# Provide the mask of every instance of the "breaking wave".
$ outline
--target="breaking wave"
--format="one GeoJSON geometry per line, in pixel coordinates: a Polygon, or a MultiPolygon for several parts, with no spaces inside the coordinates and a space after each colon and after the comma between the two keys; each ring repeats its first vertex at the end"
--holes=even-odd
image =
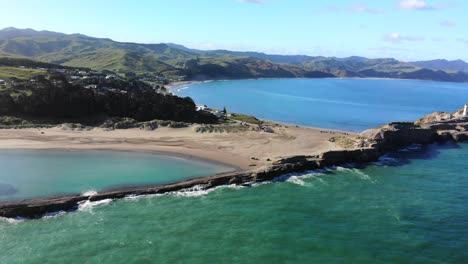
{"type": "Polygon", "coordinates": [[[28,219],[19,217],[13,218],[0,217],[0,220],[1,222],[5,222],[11,224],[17,224],[23,222],[28,219]]]}
{"type": "Polygon", "coordinates": [[[90,200],[83,201],[78,203],[78,211],[82,211],[91,212],[94,207],[99,206],[106,205],[112,202],[114,200],[110,199],[103,199],[105,200],[93,201],[88,201],[90,200]]]}
{"type": "Polygon", "coordinates": [[[89,190],[84,192],[80,195],[85,196],[93,196],[99,193],[95,190],[89,190]]]}

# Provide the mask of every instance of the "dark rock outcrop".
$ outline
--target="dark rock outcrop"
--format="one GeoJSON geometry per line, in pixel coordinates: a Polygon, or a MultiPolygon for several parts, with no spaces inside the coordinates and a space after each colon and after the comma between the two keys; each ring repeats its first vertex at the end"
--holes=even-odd
{"type": "Polygon", "coordinates": [[[397,122],[399,123],[391,123],[382,127],[365,131],[360,134],[368,140],[368,147],[373,146],[381,153],[392,151],[413,144],[429,144],[435,142],[438,136],[436,131],[430,128],[426,128],[410,123],[397,122]]]}
{"type": "Polygon", "coordinates": [[[369,147],[365,147],[367,148],[362,148],[350,150],[338,150],[325,152],[320,155],[320,160],[319,165],[320,167],[338,165],[346,163],[362,163],[374,161],[378,160],[381,154],[377,148],[369,147]]]}

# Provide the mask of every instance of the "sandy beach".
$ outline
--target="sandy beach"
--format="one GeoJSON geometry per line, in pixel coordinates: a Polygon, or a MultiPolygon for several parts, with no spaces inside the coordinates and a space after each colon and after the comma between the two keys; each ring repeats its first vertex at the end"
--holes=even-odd
{"type": "Polygon", "coordinates": [[[343,132],[278,124],[274,126],[274,133],[261,132],[255,131],[223,133],[199,133],[195,131],[196,125],[184,128],[173,128],[161,127],[153,131],[147,131],[139,129],[132,129],[107,131],[97,128],[87,131],[64,130],[60,128],[36,129],[0,129],[0,149],[95,149],[156,151],[183,155],[232,165],[244,170],[258,168],[269,165],[280,158],[296,155],[314,155],[330,150],[340,149],[341,148],[328,140],[337,136],[353,136],[353,134],[343,132]]]}
{"type": "Polygon", "coordinates": [[[181,86],[188,85],[195,83],[204,82],[202,81],[179,81],[177,82],[172,82],[166,85],[165,84],[165,88],[169,90],[172,89],[176,88],[181,86]]]}

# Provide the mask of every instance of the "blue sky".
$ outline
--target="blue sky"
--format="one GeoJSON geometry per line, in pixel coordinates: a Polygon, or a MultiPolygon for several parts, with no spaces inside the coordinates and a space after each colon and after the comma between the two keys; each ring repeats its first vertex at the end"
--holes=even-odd
{"type": "Polygon", "coordinates": [[[468,3],[464,0],[451,1],[423,0],[389,0],[369,1],[340,0],[334,1],[302,0],[136,0],[129,1],[119,0],[82,0],[73,2],[60,0],[0,0],[1,7],[0,28],[8,27],[29,28],[70,33],[80,33],[92,36],[109,38],[119,41],[150,43],[171,42],[185,45],[192,48],[209,49],[251,50],[279,54],[297,54],[345,57],[353,55],[371,57],[393,57],[403,60],[420,60],[441,58],[468,60],[468,3]]]}

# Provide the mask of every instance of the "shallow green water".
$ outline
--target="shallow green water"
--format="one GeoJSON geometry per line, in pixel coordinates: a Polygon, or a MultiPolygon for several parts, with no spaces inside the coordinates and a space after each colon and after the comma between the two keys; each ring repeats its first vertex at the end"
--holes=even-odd
{"type": "Polygon", "coordinates": [[[465,263],[468,259],[468,179],[467,170],[468,144],[458,146],[449,145],[397,153],[384,159],[378,164],[359,169],[342,168],[290,177],[283,182],[270,183],[252,187],[217,189],[207,194],[202,191],[128,200],[115,201],[105,205],[82,207],[80,211],[42,220],[16,223],[0,222],[0,263],[465,263]]]}
{"type": "Polygon", "coordinates": [[[11,200],[23,198],[40,197],[72,193],[80,193],[99,190],[121,186],[166,183],[189,178],[214,174],[233,169],[223,166],[199,161],[188,158],[178,158],[155,153],[131,152],[46,150],[1,150],[0,155],[0,200],[11,200]]]}

